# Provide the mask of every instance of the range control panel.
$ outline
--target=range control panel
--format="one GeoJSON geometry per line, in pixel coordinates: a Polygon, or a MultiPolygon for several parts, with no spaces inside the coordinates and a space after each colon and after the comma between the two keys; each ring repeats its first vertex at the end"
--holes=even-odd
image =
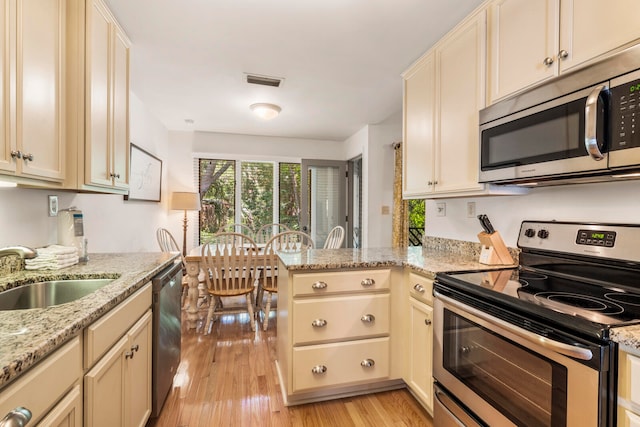
{"type": "Polygon", "coordinates": [[[522,221],[518,241],[518,247],[525,251],[548,251],[636,262],[640,264],[640,224],[590,223],[546,221],[522,221]]]}
{"type": "Polygon", "coordinates": [[[610,247],[614,247],[615,243],[616,235],[616,231],[597,230],[593,230],[581,229],[577,231],[576,244],[585,245],[599,246],[610,247]]]}

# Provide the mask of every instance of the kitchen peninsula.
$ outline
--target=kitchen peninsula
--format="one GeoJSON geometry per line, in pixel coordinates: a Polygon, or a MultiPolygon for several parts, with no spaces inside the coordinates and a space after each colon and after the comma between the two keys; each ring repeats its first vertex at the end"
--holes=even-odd
{"type": "MultiPolygon", "coordinates": [[[[432,284],[437,272],[461,270],[496,269],[513,266],[498,265],[488,266],[478,262],[481,247],[478,243],[426,237],[425,246],[401,249],[379,248],[325,250],[319,249],[301,253],[280,253],[277,320],[278,334],[277,366],[284,399],[287,404],[298,404],[402,387],[405,383],[428,411],[432,413],[431,366],[431,326],[432,284]]],[[[517,250],[511,253],[517,261],[517,250]]]]}

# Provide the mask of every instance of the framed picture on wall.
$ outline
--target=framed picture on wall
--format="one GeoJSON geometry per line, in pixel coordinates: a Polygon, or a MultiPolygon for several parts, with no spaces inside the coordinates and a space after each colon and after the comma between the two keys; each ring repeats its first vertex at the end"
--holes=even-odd
{"type": "Polygon", "coordinates": [[[159,202],[161,201],[161,190],[162,160],[136,145],[132,143],[130,145],[130,176],[129,194],[124,196],[126,200],[137,200],[159,202]]]}

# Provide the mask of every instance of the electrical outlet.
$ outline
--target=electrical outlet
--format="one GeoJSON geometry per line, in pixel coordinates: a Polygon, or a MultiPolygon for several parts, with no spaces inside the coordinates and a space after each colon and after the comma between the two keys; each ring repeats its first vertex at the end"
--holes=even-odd
{"type": "Polygon", "coordinates": [[[437,211],[436,216],[441,217],[447,216],[446,215],[446,203],[442,202],[438,202],[437,204],[436,202],[436,207],[437,211]]]}
{"type": "Polygon", "coordinates": [[[49,195],[48,198],[48,216],[51,217],[56,217],[58,213],[58,196],[54,195],[49,195]]]}
{"type": "Polygon", "coordinates": [[[476,207],[475,202],[467,202],[467,217],[470,218],[475,218],[476,216],[476,207]]]}

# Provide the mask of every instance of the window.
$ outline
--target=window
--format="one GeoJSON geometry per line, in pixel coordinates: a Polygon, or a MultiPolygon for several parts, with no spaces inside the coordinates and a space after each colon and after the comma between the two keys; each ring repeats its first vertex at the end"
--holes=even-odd
{"type": "Polygon", "coordinates": [[[293,163],[259,162],[213,159],[199,159],[199,184],[202,200],[202,210],[200,215],[199,236],[200,242],[204,242],[224,225],[232,223],[243,223],[256,230],[263,225],[274,223],[281,223],[292,229],[299,229],[300,197],[300,164],[293,163]]]}
{"type": "Polygon", "coordinates": [[[408,200],[408,207],[407,211],[408,219],[408,240],[409,246],[422,246],[422,240],[425,228],[425,200],[408,200]]]}

